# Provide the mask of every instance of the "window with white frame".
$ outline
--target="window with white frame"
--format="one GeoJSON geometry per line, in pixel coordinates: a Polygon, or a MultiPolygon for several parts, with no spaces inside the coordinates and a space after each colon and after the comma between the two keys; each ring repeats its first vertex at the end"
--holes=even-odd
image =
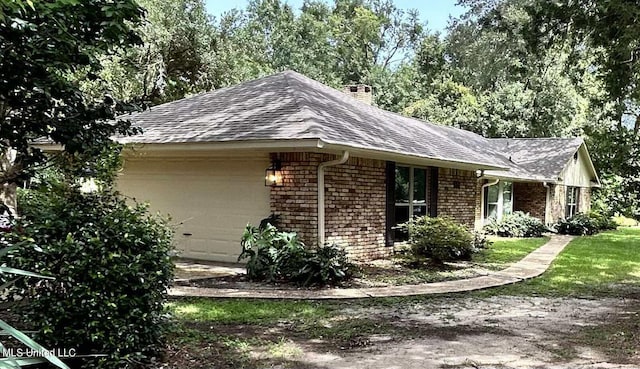
{"type": "Polygon", "coordinates": [[[578,210],[579,196],[579,187],[572,187],[567,187],[566,199],[566,203],[565,218],[570,218],[577,214],[578,210]]]}
{"type": "Polygon", "coordinates": [[[512,182],[501,181],[496,184],[486,187],[484,197],[485,204],[484,215],[485,219],[493,218],[500,219],[505,215],[513,213],[513,186],[512,182]]]}
{"type": "MultiPolygon", "coordinates": [[[[395,174],[395,221],[396,225],[408,221],[410,217],[427,215],[427,170],[422,168],[403,166],[397,166],[395,174]]],[[[407,235],[398,231],[394,233],[397,241],[406,240],[407,235]]]]}

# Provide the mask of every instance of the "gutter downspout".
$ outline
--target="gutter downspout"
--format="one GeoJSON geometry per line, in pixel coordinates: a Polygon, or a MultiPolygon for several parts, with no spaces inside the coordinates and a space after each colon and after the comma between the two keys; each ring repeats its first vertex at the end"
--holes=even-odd
{"type": "Polygon", "coordinates": [[[318,166],[317,177],[317,198],[318,202],[317,207],[317,215],[318,247],[323,247],[325,243],[325,190],[324,169],[327,167],[334,166],[346,163],[349,157],[349,152],[345,150],[343,153],[341,158],[334,160],[320,163],[318,166]]]}
{"type": "Polygon", "coordinates": [[[551,208],[550,210],[551,204],[551,189],[548,182],[544,181],[542,186],[546,188],[545,210],[545,225],[549,225],[550,223],[550,214],[551,208]]]}
{"type": "Polygon", "coordinates": [[[484,225],[485,215],[484,216],[485,210],[485,188],[489,187],[490,186],[498,184],[500,180],[499,179],[495,179],[494,181],[483,184],[481,188],[481,225],[484,225]]]}

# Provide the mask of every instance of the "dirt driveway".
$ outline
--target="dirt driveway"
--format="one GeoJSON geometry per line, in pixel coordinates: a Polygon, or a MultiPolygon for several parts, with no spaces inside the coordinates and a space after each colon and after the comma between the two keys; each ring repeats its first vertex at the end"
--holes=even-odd
{"type": "Polygon", "coordinates": [[[484,298],[461,297],[453,298],[442,298],[384,308],[361,306],[344,308],[344,322],[338,320],[332,324],[345,324],[345,330],[352,326],[349,322],[363,320],[379,323],[379,330],[373,329],[370,334],[356,334],[350,343],[337,347],[332,345],[332,337],[309,339],[295,335],[288,338],[288,348],[281,350],[281,361],[276,364],[261,354],[265,367],[290,368],[378,368],[382,369],[405,368],[564,368],[640,368],[640,336],[639,322],[640,300],[611,298],[596,300],[560,298],[502,297],[484,298]]]}

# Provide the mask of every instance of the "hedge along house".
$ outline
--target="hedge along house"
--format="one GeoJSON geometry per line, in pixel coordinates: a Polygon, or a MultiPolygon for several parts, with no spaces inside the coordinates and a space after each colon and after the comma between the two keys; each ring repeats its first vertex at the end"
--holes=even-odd
{"type": "MultiPolygon", "coordinates": [[[[126,117],[144,130],[144,134],[121,139],[130,148],[124,152],[124,167],[118,183],[122,192],[139,200],[150,201],[152,209],[169,214],[178,225],[177,241],[183,257],[235,262],[240,251],[239,239],[247,223],[257,224],[272,213],[279,216],[281,229],[297,232],[308,246],[336,243],[344,246],[354,259],[364,260],[389,256],[395,241],[403,238],[393,231],[393,227],[415,215],[449,216],[470,227],[481,225],[482,191],[488,191],[487,200],[495,192],[490,185],[497,179],[513,179],[504,174],[527,169],[508,158],[496,143],[469,132],[412,119],[371,106],[371,92],[368,86],[351,86],[343,93],[292,71],[286,71],[271,76],[154,107],[126,117]]],[[[491,201],[486,209],[497,209],[491,201]]],[[[503,213],[505,190],[502,184],[503,213]]],[[[527,178],[523,183],[538,183],[527,178]]]]}

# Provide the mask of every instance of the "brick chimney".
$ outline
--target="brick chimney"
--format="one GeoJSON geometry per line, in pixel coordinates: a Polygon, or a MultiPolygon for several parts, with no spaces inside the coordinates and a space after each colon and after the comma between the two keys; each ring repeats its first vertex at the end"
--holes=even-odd
{"type": "Polygon", "coordinates": [[[367,104],[370,105],[372,104],[372,90],[371,86],[362,84],[353,84],[344,86],[343,91],[350,96],[367,104]]]}

